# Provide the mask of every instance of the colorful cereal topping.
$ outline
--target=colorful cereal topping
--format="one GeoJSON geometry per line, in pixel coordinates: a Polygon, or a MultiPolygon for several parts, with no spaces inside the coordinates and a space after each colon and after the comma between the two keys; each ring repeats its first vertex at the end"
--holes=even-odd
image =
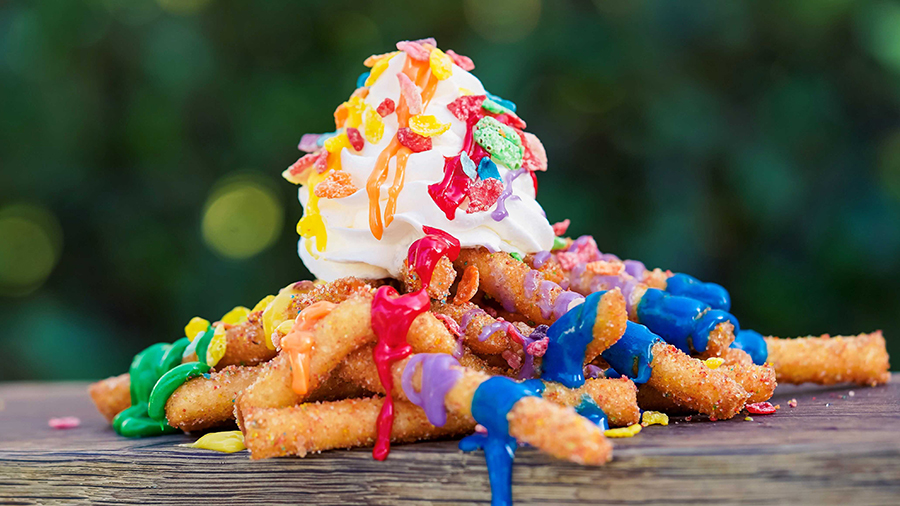
{"type": "Polygon", "coordinates": [[[759,403],[748,404],[744,407],[749,413],[759,415],[766,415],[775,413],[777,410],[776,406],[774,406],[769,402],[757,402],[759,403]]]}
{"type": "MultiPolygon", "coordinates": [[[[364,114],[364,136],[370,143],[375,144],[381,141],[384,133],[384,123],[382,119],[382,115],[378,111],[368,108],[364,114]]],[[[390,103],[393,110],[393,102],[390,103]]]]}
{"type": "Polygon", "coordinates": [[[350,175],[343,171],[332,171],[326,178],[315,186],[314,193],[316,197],[323,198],[330,198],[332,199],[343,198],[351,195],[357,191],[356,187],[353,183],[350,175]]]}
{"type": "Polygon", "coordinates": [[[356,151],[360,151],[364,148],[365,142],[364,138],[360,133],[358,129],[353,127],[348,127],[346,130],[347,137],[352,148],[356,151]]]}
{"type": "Polygon", "coordinates": [[[452,74],[452,69],[453,63],[452,59],[441,50],[435,47],[432,50],[429,57],[429,64],[433,75],[439,80],[447,80],[452,74]]]}
{"type": "Polygon", "coordinates": [[[409,118],[409,128],[414,132],[425,137],[432,137],[446,132],[451,127],[450,123],[440,123],[434,115],[427,115],[419,114],[409,118]]]}
{"type": "Polygon", "coordinates": [[[720,357],[712,357],[703,361],[707,367],[711,369],[718,369],[726,361],[720,357]]]}
{"type": "Polygon", "coordinates": [[[473,60],[467,56],[461,55],[457,53],[451,49],[450,49],[445,52],[452,60],[454,64],[455,64],[465,71],[470,71],[474,70],[475,66],[473,60]]]}
{"type": "Polygon", "coordinates": [[[410,127],[404,127],[397,130],[397,139],[400,144],[408,148],[413,152],[420,152],[427,151],[432,149],[432,142],[430,138],[421,135],[415,132],[410,127]]]}
{"type": "Polygon", "coordinates": [[[470,117],[480,117],[481,113],[482,105],[486,98],[486,95],[465,95],[458,98],[446,106],[455,117],[463,121],[468,121],[470,117]]]}
{"type": "Polygon", "coordinates": [[[66,417],[56,418],[49,418],[48,423],[49,427],[56,429],[68,429],[75,428],[80,426],[80,419],[71,415],[66,417]]]}
{"type": "Polygon", "coordinates": [[[503,184],[499,179],[493,178],[479,180],[470,186],[469,193],[470,201],[465,213],[470,214],[489,210],[498,200],[503,190],[503,184]]]}
{"type": "Polygon", "coordinates": [[[490,154],[497,162],[502,163],[511,169],[519,169],[523,156],[523,149],[521,140],[513,128],[503,124],[492,117],[484,117],[475,125],[474,136],[475,141],[490,154]]]}
{"type": "Polygon", "coordinates": [[[400,86],[401,96],[405,103],[410,115],[417,115],[421,113],[423,108],[422,91],[404,72],[398,72],[397,76],[400,86]]]}
{"type": "Polygon", "coordinates": [[[660,425],[667,426],[669,422],[668,415],[664,413],[656,411],[645,411],[642,413],[641,424],[644,428],[650,425],[660,425]]]}
{"type": "Polygon", "coordinates": [[[385,98],[378,106],[376,109],[377,113],[382,117],[385,117],[390,114],[394,112],[395,108],[395,102],[390,98],[385,98]]]}

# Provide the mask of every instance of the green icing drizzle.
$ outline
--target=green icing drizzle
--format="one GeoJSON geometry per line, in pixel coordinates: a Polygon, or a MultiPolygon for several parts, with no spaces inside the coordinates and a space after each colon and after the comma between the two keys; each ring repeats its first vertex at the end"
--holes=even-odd
{"type": "Polygon", "coordinates": [[[201,362],[190,362],[181,364],[165,373],[157,382],[151,393],[147,409],[150,418],[160,423],[166,423],[166,418],[165,407],[169,398],[174,392],[180,386],[189,379],[199,376],[209,371],[210,367],[206,364],[201,362]]]}
{"type": "Polygon", "coordinates": [[[165,420],[165,404],[175,389],[192,377],[207,372],[210,368],[205,362],[207,348],[215,330],[210,326],[201,339],[207,338],[200,355],[200,343],[198,343],[198,356],[203,357],[203,362],[193,362],[181,364],[183,355],[190,343],[189,338],[182,338],[171,344],[159,343],[152,345],[136,355],[132,361],[129,371],[130,381],[131,406],[116,415],[112,424],[115,431],[124,437],[139,437],[156,436],[179,431],[172,427],[165,420]],[[154,418],[150,414],[151,405],[156,410],[154,418]]]}

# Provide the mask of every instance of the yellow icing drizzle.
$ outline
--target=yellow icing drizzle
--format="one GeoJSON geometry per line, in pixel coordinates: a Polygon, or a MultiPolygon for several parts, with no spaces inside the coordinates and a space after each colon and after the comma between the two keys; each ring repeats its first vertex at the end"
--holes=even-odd
{"type": "MultiPolygon", "coordinates": [[[[326,178],[328,171],[320,174],[314,170],[306,183],[309,195],[305,212],[305,216],[298,221],[297,228],[297,233],[301,236],[307,239],[306,248],[312,256],[318,257],[312,250],[310,238],[315,238],[315,243],[317,251],[324,251],[327,241],[327,234],[324,222],[319,210],[318,203],[319,199],[314,192],[315,186],[326,178]]],[[[338,156],[329,156],[329,166],[331,158],[338,158],[338,156]]]]}
{"type": "Polygon", "coordinates": [[[193,443],[189,444],[181,445],[187,447],[199,449],[211,450],[226,453],[232,453],[245,450],[244,438],[241,431],[236,430],[234,431],[229,431],[209,433],[203,436],[193,443]]]}
{"type": "Polygon", "coordinates": [[[279,290],[278,295],[274,296],[263,312],[262,319],[265,337],[265,345],[272,350],[276,349],[271,339],[272,334],[284,321],[293,321],[293,317],[286,317],[285,313],[291,302],[293,297],[301,293],[299,290],[295,289],[295,282],[279,290]]]}

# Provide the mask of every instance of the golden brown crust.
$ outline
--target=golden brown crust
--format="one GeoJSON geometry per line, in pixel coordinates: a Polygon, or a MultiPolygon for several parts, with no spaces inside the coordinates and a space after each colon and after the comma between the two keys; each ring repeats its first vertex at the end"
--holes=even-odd
{"type": "Polygon", "coordinates": [[[828,335],[790,339],[783,339],[771,337],[765,338],[768,349],[768,360],[775,368],[778,382],[798,384],[808,382],[827,385],[845,382],[872,386],[890,382],[890,366],[884,338],[880,330],[872,333],[853,336],[840,336],[832,337],[828,335]]]}
{"type": "Polygon", "coordinates": [[[166,403],[166,416],[170,425],[187,432],[202,430],[222,425],[234,419],[234,405],[236,397],[255,380],[259,373],[259,367],[237,366],[232,365],[212,374],[208,377],[200,376],[187,381],[174,391],[166,403]]]}
{"type": "Polygon", "coordinates": [[[652,347],[653,359],[651,363],[652,371],[648,384],[683,407],[720,419],[730,419],[742,409],[749,396],[739,384],[720,371],[711,369],[701,361],[688,356],[674,346],[659,342],[652,347]]]}
{"type": "MultiPolygon", "coordinates": [[[[258,459],[289,455],[301,456],[330,449],[373,446],[376,436],[376,422],[384,400],[381,396],[321,403],[308,403],[297,406],[277,409],[250,409],[245,416],[245,443],[253,459],[258,459]]],[[[449,414],[445,426],[438,428],[429,423],[423,411],[409,402],[394,400],[394,419],[391,432],[391,441],[396,443],[471,433],[475,425],[473,420],[449,414]]]]}
{"type": "Polygon", "coordinates": [[[120,412],[129,407],[131,403],[130,394],[130,378],[128,373],[112,377],[91,384],[88,389],[90,395],[98,410],[109,422],[120,412]]]}

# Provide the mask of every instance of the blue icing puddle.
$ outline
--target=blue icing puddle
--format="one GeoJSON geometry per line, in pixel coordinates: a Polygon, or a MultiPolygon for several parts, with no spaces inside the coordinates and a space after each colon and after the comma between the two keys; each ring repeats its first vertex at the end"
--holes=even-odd
{"type": "MultiPolygon", "coordinates": [[[[651,347],[662,339],[649,330],[646,326],[629,321],[626,325],[626,330],[622,337],[613,345],[600,355],[618,375],[627,377],[637,384],[647,383],[651,374],[652,352],[651,347]]],[[[614,377],[608,373],[606,377],[614,377]]]]}
{"type": "Polygon", "coordinates": [[[607,415],[603,411],[591,397],[585,394],[582,399],[581,403],[575,408],[576,412],[586,418],[605,431],[609,428],[607,415]]]}
{"type": "Polygon", "coordinates": [[[674,345],[686,353],[703,352],[707,349],[709,334],[720,322],[731,321],[737,333],[740,327],[737,319],[731,314],[719,309],[710,309],[708,305],[694,299],[675,295],[656,289],[648,289],[638,305],[637,312],[639,321],[670,344],[674,345]]]}
{"type": "Polygon", "coordinates": [[[768,357],[767,345],[761,334],[753,330],[746,329],[736,332],[735,339],[730,348],[741,349],[749,354],[756,365],[763,365],[768,357]]]}
{"type": "Polygon", "coordinates": [[[673,295],[691,298],[701,302],[715,309],[726,311],[730,311],[731,301],[729,293],[723,286],[713,283],[708,283],[702,282],[689,275],[679,273],[669,278],[667,282],[666,292],[673,295]]]}

